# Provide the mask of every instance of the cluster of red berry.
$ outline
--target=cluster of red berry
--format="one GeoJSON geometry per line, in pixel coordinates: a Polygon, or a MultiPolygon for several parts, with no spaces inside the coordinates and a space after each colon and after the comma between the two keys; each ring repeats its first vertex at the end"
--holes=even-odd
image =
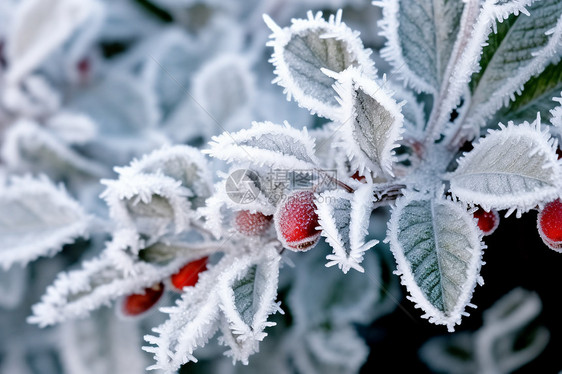
{"type": "MultiPolygon", "coordinates": [[[[537,222],[538,231],[543,242],[550,248],[558,251],[562,250],[562,201],[558,199],[546,204],[539,212],[537,222]]],[[[494,210],[486,211],[479,207],[473,214],[477,220],[478,226],[484,235],[489,235],[495,231],[499,224],[499,214],[494,210]]]]}
{"type": "MultiPolygon", "coordinates": [[[[284,203],[280,204],[274,216],[263,214],[259,212],[252,213],[246,210],[237,212],[233,222],[235,228],[242,234],[248,236],[259,236],[266,232],[271,226],[274,220],[276,226],[279,239],[285,247],[297,251],[303,251],[312,248],[318,241],[320,234],[318,218],[314,201],[314,193],[310,191],[298,191],[288,196],[284,203]]],[[[165,286],[162,282],[145,289],[143,293],[128,295],[122,303],[122,311],[125,316],[137,316],[149,310],[156,304],[163,294],[165,286]]],[[[188,263],[175,274],[171,276],[170,281],[173,287],[178,290],[195,285],[199,278],[199,274],[207,269],[208,257],[188,263]]]]}
{"type": "MultiPolygon", "coordinates": [[[[161,282],[153,286],[145,289],[143,293],[135,294],[130,295],[124,298],[122,305],[122,313],[127,316],[136,316],[145,313],[157,303],[163,294],[165,285],[161,282]]],[[[176,290],[181,291],[185,287],[195,286],[199,278],[199,274],[207,269],[207,264],[208,258],[206,257],[190,262],[185,265],[176,273],[169,278],[172,285],[176,290]]]]}

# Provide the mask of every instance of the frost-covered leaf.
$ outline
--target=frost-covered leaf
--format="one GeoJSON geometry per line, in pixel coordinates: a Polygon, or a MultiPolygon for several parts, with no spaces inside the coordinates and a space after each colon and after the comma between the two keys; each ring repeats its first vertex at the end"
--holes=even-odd
{"type": "Polygon", "coordinates": [[[120,297],[140,292],[146,288],[150,287],[178,271],[185,263],[200,258],[198,252],[179,257],[164,265],[160,266],[130,259],[131,264],[126,271],[116,262],[114,256],[103,255],[83,263],[81,269],[73,270],[67,273],[61,273],[52,285],[48,287],[46,292],[39,303],[33,306],[33,315],[28,318],[28,322],[42,326],[46,326],[62,322],[66,320],[86,317],[90,312],[110,303],[120,297]]]}
{"type": "Polygon", "coordinates": [[[16,83],[27,74],[39,66],[46,57],[70,38],[72,34],[76,29],[98,5],[94,0],[30,0],[20,2],[15,17],[7,43],[6,53],[9,64],[9,69],[7,73],[7,79],[12,83],[16,83]]]}
{"type": "Polygon", "coordinates": [[[118,228],[135,230],[142,234],[147,235],[151,238],[157,238],[167,233],[171,224],[177,234],[187,229],[193,215],[188,198],[192,196],[189,190],[181,186],[181,182],[161,174],[128,173],[129,170],[122,170],[118,180],[101,180],[107,187],[101,196],[109,206],[112,219],[117,223],[118,228]]]}
{"type": "Polygon", "coordinates": [[[554,126],[556,130],[555,130],[559,135],[562,130],[562,95],[557,97],[553,98],[553,101],[557,102],[559,104],[554,109],[550,110],[551,116],[551,122],[553,126],[554,126]]]}
{"type": "Polygon", "coordinates": [[[125,173],[161,174],[181,182],[181,186],[188,189],[191,193],[190,201],[194,209],[204,205],[204,200],[211,195],[212,187],[211,165],[201,153],[198,149],[187,146],[178,145],[171,147],[165,147],[159,150],[154,151],[139,160],[133,160],[126,173],[125,168],[119,169],[121,173],[125,173]]]}
{"type": "Polygon", "coordinates": [[[464,310],[469,303],[476,284],[481,279],[479,273],[481,265],[482,247],[479,230],[472,216],[456,202],[419,193],[413,193],[401,198],[392,212],[388,235],[392,251],[397,263],[397,272],[410,294],[409,299],[426,313],[422,316],[432,323],[446,325],[449,331],[453,331],[456,324],[460,324],[462,316],[467,314],[464,310]]]}
{"type": "Polygon", "coordinates": [[[359,38],[358,33],[351,30],[341,21],[342,14],[340,9],[335,17],[331,15],[328,21],[324,20],[320,12],[315,15],[308,13],[308,19],[293,19],[291,27],[281,28],[266,16],[265,20],[272,31],[271,40],[267,45],[275,48],[271,60],[275,67],[275,73],[277,77],[274,82],[283,87],[288,99],[292,97],[302,106],[321,116],[332,118],[339,105],[335,97],[335,92],[332,87],[334,79],[325,75],[321,69],[326,69],[338,73],[352,66],[362,70],[368,77],[375,77],[376,71],[369,56],[371,51],[364,48],[359,38]]]}
{"type": "Polygon", "coordinates": [[[464,202],[471,204],[478,204],[487,209],[510,209],[509,214],[517,209],[518,215],[559,196],[562,185],[562,178],[555,147],[555,142],[548,133],[541,130],[540,117],[533,124],[525,123],[516,126],[510,122],[507,127],[501,125],[501,130],[492,131],[477,144],[473,150],[460,159],[458,168],[448,176],[451,187],[451,192],[464,202]]]}
{"type": "Polygon", "coordinates": [[[224,354],[232,359],[231,365],[233,366],[236,362],[242,362],[244,366],[249,364],[248,357],[259,351],[259,341],[254,339],[238,339],[238,336],[231,330],[229,322],[223,317],[220,323],[220,330],[222,335],[218,339],[219,343],[230,348],[224,354]]]}
{"type": "Polygon", "coordinates": [[[167,321],[153,330],[158,336],[146,335],[145,339],[151,346],[142,347],[145,351],[154,353],[155,364],[147,369],[152,370],[161,370],[168,374],[176,373],[180,366],[190,361],[197,362],[193,354],[196,348],[204,346],[216,332],[219,326],[220,314],[220,300],[216,284],[218,278],[231,264],[234,259],[226,254],[215,266],[208,266],[208,270],[199,275],[197,286],[185,288],[180,299],[176,302],[175,306],[161,310],[171,315],[167,321]]]}
{"type": "Polygon", "coordinates": [[[225,133],[219,136],[215,136],[210,144],[211,148],[203,152],[217,158],[229,162],[249,162],[274,169],[289,170],[293,169],[312,170],[316,168],[319,163],[314,151],[314,140],[308,134],[306,128],[300,131],[291,127],[287,123],[283,126],[267,122],[254,122],[252,128],[233,133],[225,133]]]}
{"type": "Polygon", "coordinates": [[[364,341],[358,335],[354,328],[350,326],[341,326],[331,330],[327,330],[320,328],[308,330],[302,336],[298,336],[285,342],[292,345],[288,348],[291,354],[295,366],[299,373],[306,374],[350,374],[357,373],[366,360],[369,352],[369,350],[364,341]]]}
{"type": "MultiPolygon", "coordinates": [[[[455,61],[455,65],[451,67],[451,78],[448,83],[447,90],[440,103],[434,121],[437,125],[433,130],[440,129],[449,122],[451,113],[459,104],[471,79],[472,74],[480,70],[479,63],[482,55],[482,51],[486,41],[498,21],[503,22],[512,14],[516,16],[522,13],[529,15],[525,7],[531,4],[534,0],[485,0],[479,8],[481,1],[469,1],[466,7],[470,14],[465,13],[467,17],[462,20],[467,21],[460,42],[464,47],[458,51],[458,57],[455,61]]],[[[437,133],[431,135],[438,137],[437,133]]]]}
{"type": "Polygon", "coordinates": [[[175,232],[179,233],[186,230],[189,226],[191,219],[195,217],[195,209],[203,205],[206,198],[210,196],[212,187],[209,164],[197,149],[186,146],[175,146],[157,150],[139,160],[134,160],[130,166],[115,169],[119,174],[119,180],[101,180],[108,187],[102,195],[110,207],[110,214],[120,227],[134,229],[153,238],[159,237],[167,232],[170,224],[174,224],[175,232]]]}
{"type": "Polygon", "coordinates": [[[381,55],[391,63],[395,72],[409,85],[419,91],[423,91],[434,94],[438,93],[444,80],[446,70],[453,52],[456,36],[459,29],[464,2],[459,0],[384,0],[375,2],[375,4],[383,8],[383,19],[379,24],[382,29],[382,34],[387,40],[385,48],[381,51],[381,55]]]}
{"type": "Polygon", "coordinates": [[[540,112],[542,118],[545,120],[553,118],[554,114],[550,112],[555,104],[552,99],[557,96],[559,97],[562,90],[562,61],[557,64],[551,64],[539,75],[531,78],[525,85],[521,93],[516,96],[515,101],[510,102],[508,106],[500,109],[492,119],[487,121],[487,127],[495,126],[499,122],[505,123],[508,121],[520,122],[527,121],[531,122],[536,118],[537,112],[540,112]]]}
{"type": "MultiPolygon", "coordinates": [[[[472,96],[467,116],[466,123],[477,128],[486,124],[486,120],[491,116],[503,105],[516,99],[515,94],[521,94],[525,83],[533,76],[541,73],[550,62],[553,57],[557,57],[559,48],[562,44],[562,1],[558,0],[550,1],[536,1],[527,8],[530,15],[521,14],[517,16],[513,15],[497,25],[497,31],[488,35],[487,45],[483,50],[479,71],[472,78],[471,83],[472,96]]],[[[551,85],[555,83],[546,81],[542,85],[551,85]]],[[[543,77],[548,79],[553,77],[543,77]]]]}
{"type": "Polygon", "coordinates": [[[5,134],[1,154],[4,161],[9,168],[17,172],[45,173],[55,180],[67,178],[71,174],[77,174],[82,176],[99,177],[106,175],[110,172],[104,166],[81,155],[70,147],[53,133],[35,123],[28,120],[21,120],[11,126],[5,134]]]}
{"type": "Polygon", "coordinates": [[[204,66],[193,78],[193,97],[200,110],[204,111],[201,117],[207,116],[207,122],[216,130],[244,125],[250,120],[249,109],[253,99],[254,83],[248,61],[239,55],[222,55],[204,66]]]}
{"type": "Polygon", "coordinates": [[[28,273],[27,269],[19,266],[12,266],[9,270],[0,269],[0,308],[11,309],[15,308],[20,304],[27,289],[27,283],[28,273]]]}
{"type": "Polygon", "coordinates": [[[0,187],[0,211],[4,212],[0,221],[0,265],[6,269],[16,262],[23,265],[40,257],[53,255],[62,249],[63,245],[73,242],[78,237],[88,235],[89,219],[81,207],[61,188],[54,185],[46,178],[34,179],[30,177],[13,178],[8,185],[0,187]]]}
{"type": "Polygon", "coordinates": [[[115,310],[104,308],[93,312],[88,319],[67,322],[61,325],[60,339],[62,364],[65,373],[84,374],[115,373],[124,373],[139,374],[144,372],[148,359],[139,348],[138,343],[142,342],[141,328],[136,320],[124,320],[116,315],[115,310]]]}
{"type": "Polygon", "coordinates": [[[392,166],[394,159],[393,149],[398,146],[397,141],[401,139],[403,119],[400,105],[395,102],[391,93],[384,89],[384,81],[381,86],[375,81],[364,76],[358,71],[351,68],[337,75],[338,81],[334,87],[340,97],[342,108],[339,119],[344,125],[342,129],[345,148],[354,167],[361,174],[365,174],[365,168],[379,175],[392,175],[392,166]]]}
{"type": "MultiPolygon", "coordinates": [[[[281,310],[275,301],[277,294],[279,267],[280,258],[274,246],[263,248],[263,253],[259,256],[248,256],[236,259],[229,269],[220,277],[217,284],[220,300],[220,305],[233,336],[234,341],[243,344],[248,350],[241,349],[237,344],[231,347],[233,360],[247,363],[248,357],[255,352],[258,342],[264,339],[268,334],[264,332],[265,328],[276,324],[267,321],[269,315],[281,310]],[[251,344],[252,340],[256,344],[251,344]]],[[[229,339],[225,339],[225,343],[229,343],[229,339]]]]}
{"type": "Polygon", "coordinates": [[[339,190],[333,190],[322,193],[317,200],[319,223],[322,228],[322,235],[332,247],[333,253],[326,257],[329,261],[326,266],[337,265],[345,274],[352,268],[364,273],[364,268],[360,265],[363,259],[364,253],[379,242],[375,240],[365,241],[367,233],[374,200],[372,185],[365,184],[361,186],[352,194],[339,190]]]}

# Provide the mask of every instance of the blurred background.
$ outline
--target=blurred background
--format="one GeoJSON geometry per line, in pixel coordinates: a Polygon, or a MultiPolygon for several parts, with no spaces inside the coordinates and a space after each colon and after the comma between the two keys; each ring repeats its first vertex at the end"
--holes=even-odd
{"type": "MultiPolygon", "coordinates": [[[[274,78],[267,41],[270,33],[261,17],[265,12],[281,27],[289,26],[291,18],[304,18],[308,10],[331,14],[342,7],[344,23],[361,33],[363,44],[374,51],[372,57],[381,76],[391,69],[378,53],[385,41],[377,35],[380,10],[364,0],[0,0],[0,182],[13,175],[43,174],[60,184],[89,211],[103,217],[108,214],[106,205],[98,198],[103,189],[99,179],[114,177],[113,166],[127,164],[133,159],[167,144],[186,144],[203,148],[213,135],[248,127],[253,120],[280,123],[285,120],[297,127],[320,128],[326,121],[286,100],[281,88],[270,83],[274,78]]],[[[520,219],[504,218],[495,234],[485,238],[484,287],[477,287],[472,302],[478,306],[451,335],[442,326],[430,325],[405,297],[405,291],[392,271],[396,268],[387,247],[376,246],[366,277],[349,279],[335,269],[321,269],[329,273],[311,273],[318,256],[306,253],[303,270],[289,269],[283,274],[280,298],[289,308],[286,316],[276,316],[278,323],[248,367],[235,365],[221,354],[225,350],[212,344],[201,352],[201,363],[185,365],[180,373],[355,373],[387,372],[448,373],[556,373],[562,370],[558,352],[562,345],[557,283],[562,265],[561,256],[543,245],[536,230],[536,213],[530,212],[520,219]],[[300,323],[303,308],[323,321],[313,330],[298,333],[292,326],[300,323]],[[369,287],[372,303],[359,307],[362,294],[346,299],[333,296],[353,287],[369,287]],[[316,294],[323,304],[309,308],[316,294]]],[[[21,374],[143,373],[153,358],[141,350],[143,335],[165,319],[158,311],[137,319],[121,319],[112,306],[93,313],[89,319],[44,329],[26,323],[26,317],[59,271],[75,268],[79,262],[99,253],[108,237],[95,235],[66,246],[58,255],[0,269],[0,373],[21,374]]],[[[387,211],[377,211],[372,220],[372,236],[383,240],[387,211]]],[[[0,256],[13,237],[0,226],[0,256]]],[[[9,220],[9,207],[4,207],[1,220],[9,220]]]]}

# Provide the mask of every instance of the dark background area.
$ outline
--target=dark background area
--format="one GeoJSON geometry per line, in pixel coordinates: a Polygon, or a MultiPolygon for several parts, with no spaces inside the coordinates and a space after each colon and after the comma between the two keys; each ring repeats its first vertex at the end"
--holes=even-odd
{"type": "MultiPolygon", "coordinates": [[[[531,211],[518,220],[514,214],[508,218],[501,218],[500,226],[492,235],[484,238],[487,248],[484,253],[485,264],[482,268],[481,274],[485,282],[484,286],[477,286],[471,302],[479,307],[475,309],[468,308],[471,317],[463,317],[462,323],[455,331],[473,331],[482,326],[482,312],[514,288],[518,287],[537,292],[543,304],[543,310],[537,321],[550,331],[550,341],[541,355],[515,372],[519,374],[534,373],[558,373],[562,368],[561,350],[562,346],[562,324],[560,320],[560,292],[558,288],[562,266],[562,254],[554,251],[545,246],[539,236],[536,226],[537,211],[531,211]]],[[[433,325],[421,317],[422,312],[414,307],[413,303],[403,298],[400,306],[393,313],[377,320],[362,332],[371,348],[370,357],[360,373],[388,372],[386,368],[392,368],[392,372],[401,373],[432,373],[421,360],[418,354],[419,347],[432,337],[447,334],[446,327],[433,325]]],[[[402,286],[404,296],[407,290],[402,286]]]]}

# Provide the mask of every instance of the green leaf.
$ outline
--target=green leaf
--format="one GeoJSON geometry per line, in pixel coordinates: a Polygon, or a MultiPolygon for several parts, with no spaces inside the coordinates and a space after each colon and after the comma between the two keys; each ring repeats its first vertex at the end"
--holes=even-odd
{"type": "Polygon", "coordinates": [[[462,0],[385,0],[376,4],[383,6],[382,34],[387,38],[386,46],[380,54],[391,62],[395,71],[400,74],[406,83],[417,90],[435,94],[440,90],[461,22],[461,18],[464,5],[462,0]]]}
{"type": "Polygon", "coordinates": [[[552,141],[548,133],[541,132],[540,119],[532,124],[525,123],[516,126],[511,122],[507,128],[502,125],[502,129],[492,132],[478,143],[473,150],[460,159],[458,168],[449,175],[451,192],[464,202],[481,205],[486,209],[510,209],[510,212],[517,210],[519,215],[547,201],[555,199],[559,194],[562,184],[557,157],[552,141]]]}
{"type": "Polygon", "coordinates": [[[371,51],[364,48],[358,34],[347,27],[341,20],[341,9],[336,16],[332,15],[327,21],[323,19],[320,12],[314,15],[309,11],[307,19],[293,19],[291,27],[282,29],[266,16],[265,21],[274,33],[270,36],[273,40],[267,44],[275,49],[271,61],[275,66],[275,73],[277,77],[274,82],[285,88],[288,98],[294,97],[300,106],[304,107],[319,115],[333,119],[334,113],[339,106],[332,86],[335,80],[323,73],[323,69],[338,73],[352,66],[360,69],[370,76],[374,76],[376,72],[370,59],[371,51]]]}
{"type": "Polygon", "coordinates": [[[472,96],[466,117],[466,121],[476,129],[487,124],[486,120],[493,116],[499,108],[506,105],[511,100],[515,100],[515,93],[520,94],[522,86],[532,77],[542,72],[556,54],[562,33],[562,0],[537,1],[528,7],[530,16],[524,14],[512,15],[502,22],[497,24],[497,33],[490,33],[480,61],[480,71],[474,74],[470,85],[472,96]]]}
{"type": "Polygon", "coordinates": [[[557,104],[553,100],[554,97],[558,97],[562,89],[562,61],[557,64],[551,64],[539,75],[530,79],[525,85],[521,94],[517,96],[515,101],[511,102],[508,106],[503,108],[497,113],[493,119],[487,122],[487,127],[496,126],[499,121],[505,123],[510,120],[519,122],[526,121],[532,122],[536,117],[538,111],[542,118],[546,120],[552,117],[550,110],[557,104]]]}
{"type": "Polygon", "coordinates": [[[456,324],[460,324],[464,309],[468,305],[477,282],[481,265],[482,247],[479,231],[472,216],[456,202],[419,193],[411,193],[400,199],[392,213],[389,225],[389,232],[391,249],[397,262],[397,273],[401,275],[401,280],[411,294],[410,300],[414,301],[426,313],[423,317],[436,324],[446,325],[451,332],[456,324]]]}
{"type": "Polygon", "coordinates": [[[342,135],[348,155],[351,161],[353,169],[358,170],[360,174],[364,174],[366,169],[373,172],[377,175],[393,175],[392,168],[394,160],[394,148],[398,147],[398,142],[401,138],[402,129],[404,118],[401,112],[401,106],[392,98],[392,94],[384,88],[384,82],[379,85],[376,81],[362,75],[360,71],[350,68],[343,72],[333,76],[338,78],[338,83],[334,86],[341,99],[342,108],[340,120],[343,124],[342,129],[342,135]]]}

